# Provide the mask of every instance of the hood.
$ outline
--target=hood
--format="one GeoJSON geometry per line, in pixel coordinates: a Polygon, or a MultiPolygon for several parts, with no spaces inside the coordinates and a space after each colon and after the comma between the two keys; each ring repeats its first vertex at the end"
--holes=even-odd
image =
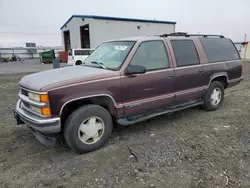
{"type": "Polygon", "coordinates": [[[20,80],[19,85],[28,89],[36,91],[45,91],[42,89],[47,88],[51,89],[54,87],[60,86],[64,86],[69,84],[76,83],[80,81],[84,81],[93,80],[100,78],[104,78],[112,76],[113,71],[102,69],[90,67],[82,66],[74,66],[70,67],[67,67],[50,70],[32,74],[24,77],[20,80]]]}

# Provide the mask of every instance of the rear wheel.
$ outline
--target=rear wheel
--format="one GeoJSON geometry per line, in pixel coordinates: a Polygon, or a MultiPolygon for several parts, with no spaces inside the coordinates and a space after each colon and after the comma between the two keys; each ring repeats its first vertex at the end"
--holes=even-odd
{"type": "Polygon", "coordinates": [[[82,65],[82,61],[78,60],[79,61],[76,61],[75,65],[82,65]]]}
{"type": "Polygon", "coordinates": [[[68,145],[74,150],[79,153],[83,153],[93,151],[103,146],[107,141],[112,132],[113,128],[113,124],[111,116],[108,111],[100,106],[96,105],[88,105],[80,108],[74,111],[68,118],[65,124],[64,133],[64,137],[68,145]]]}
{"type": "Polygon", "coordinates": [[[210,85],[210,86],[206,92],[203,98],[203,103],[204,101],[203,108],[209,111],[213,111],[218,109],[221,105],[224,99],[224,87],[222,83],[218,81],[213,81],[210,85]]]}

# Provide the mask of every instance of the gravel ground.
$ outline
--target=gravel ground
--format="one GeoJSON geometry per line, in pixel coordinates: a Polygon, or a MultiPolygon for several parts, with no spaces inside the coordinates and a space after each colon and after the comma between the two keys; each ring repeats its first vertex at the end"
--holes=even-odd
{"type": "Polygon", "coordinates": [[[149,187],[183,187],[187,188],[200,187],[250,187],[250,100],[250,63],[244,63],[244,74],[245,80],[239,85],[226,91],[226,95],[224,103],[220,109],[214,112],[207,112],[198,107],[175,113],[169,116],[163,116],[129,127],[119,127],[115,129],[111,139],[103,148],[91,153],[80,155],[76,154],[63,145],[53,148],[47,147],[40,144],[28,130],[26,126],[16,126],[13,118],[12,111],[16,103],[18,90],[17,83],[24,74],[0,75],[0,87],[1,91],[0,100],[0,112],[1,116],[0,127],[0,187],[55,187],[59,188],[68,187],[105,187],[109,188],[116,187],[130,188],[149,187]],[[138,162],[128,149],[128,145],[137,157],[138,162]]]}

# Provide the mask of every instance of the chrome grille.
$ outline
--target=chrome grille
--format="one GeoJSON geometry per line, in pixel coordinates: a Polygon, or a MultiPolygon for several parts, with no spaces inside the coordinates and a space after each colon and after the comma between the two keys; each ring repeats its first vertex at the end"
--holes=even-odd
{"type": "Polygon", "coordinates": [[[21,94],[25,96],[28,96],[28,91],[24,89],[21,89],[21,94]]]}
{"type": "Polygon", "coordinates": [[[24,101],[22,101],[23,105],[28,108],[30,108],[30,104],[24,101]]]}

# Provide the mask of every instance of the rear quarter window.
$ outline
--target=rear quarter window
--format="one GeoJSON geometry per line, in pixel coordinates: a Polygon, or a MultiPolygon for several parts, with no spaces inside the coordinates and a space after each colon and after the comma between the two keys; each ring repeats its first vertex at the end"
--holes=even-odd
{"type": "Polygon", "coordinates": [[[215,62],[226,61],[239,60],[240,58],[240,57],[237,50],[235,46],[230,39],[222,38],[202,38],[200,40],[206,53],[208,60],[211,63],[215,62]]]}

